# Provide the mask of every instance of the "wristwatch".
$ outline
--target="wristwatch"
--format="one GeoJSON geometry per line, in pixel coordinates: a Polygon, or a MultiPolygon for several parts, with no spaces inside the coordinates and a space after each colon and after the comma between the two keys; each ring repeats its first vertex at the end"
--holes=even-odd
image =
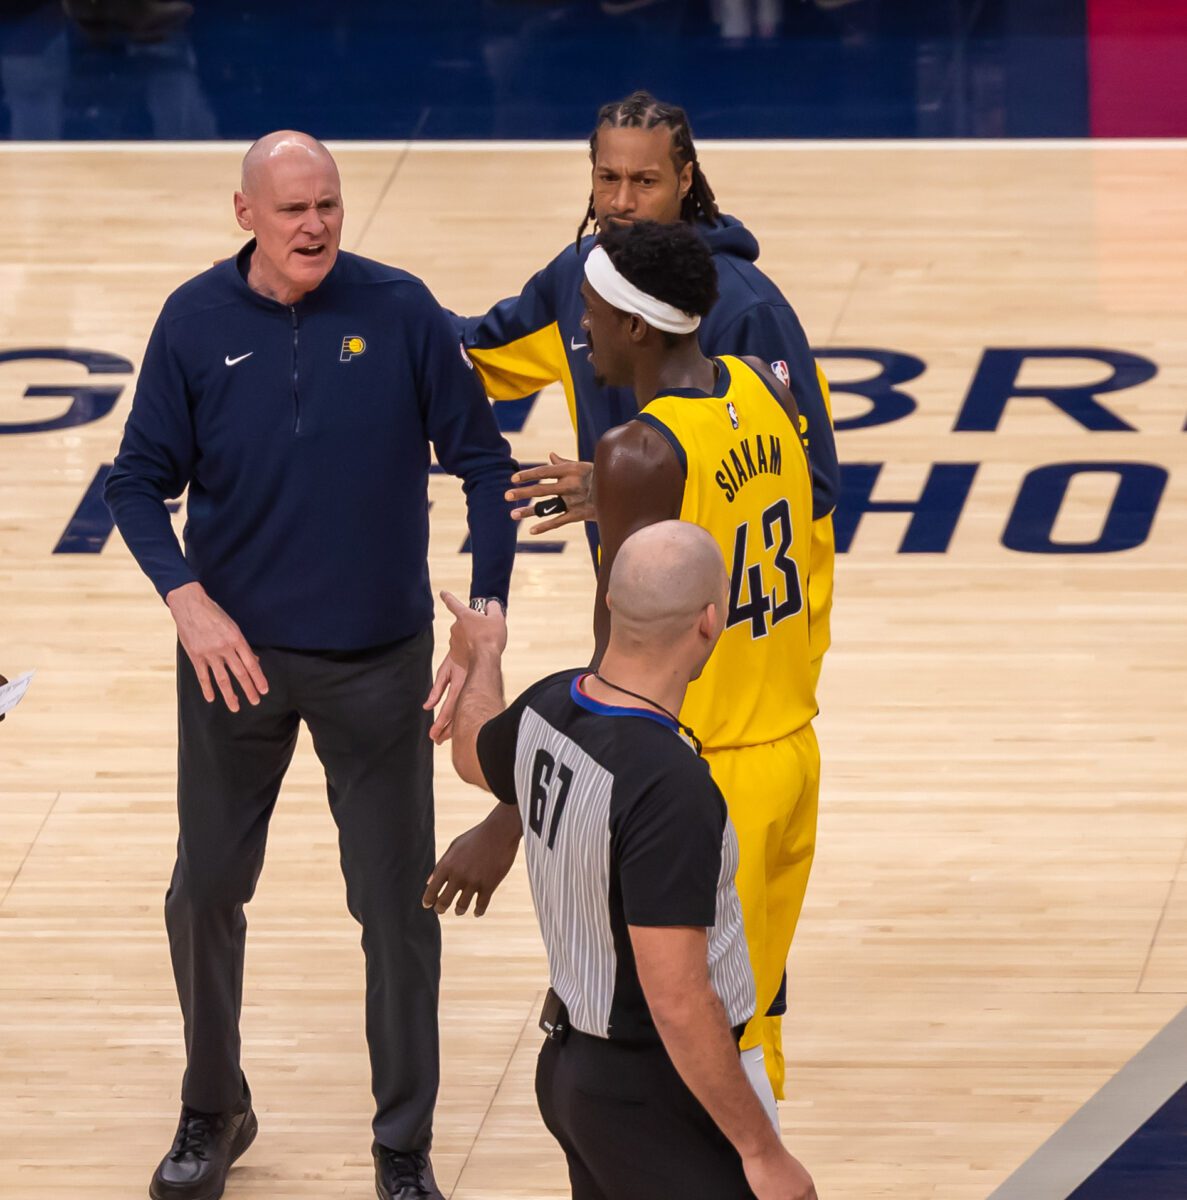
{"type": "Polygon", "coordinates": [[[493,601],[500,605],[505,616],[507,609],[507,603],[500,597],[474,597],[469,600],[469,608],[484,615],[487,615],[488,604],[493,601]]]}

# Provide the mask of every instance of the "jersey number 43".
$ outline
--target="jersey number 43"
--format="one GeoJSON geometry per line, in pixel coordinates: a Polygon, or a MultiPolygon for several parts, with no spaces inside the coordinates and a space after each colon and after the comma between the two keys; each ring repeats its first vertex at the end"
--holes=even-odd
{"type": "Polygon", "coordinates": [[[782,584],[777,580],[768,594],[761,563],[748,561],[750,522],[743,523],[736,531],[726,628],[749,621],[753,639],[765,637],[780,621],[796,615],[803,610],[803,598],[798,564],[788,555],[794,538],[789,504],[786,499],[781,499],[763,511],[761,522],[763,545],[767,551],[774,549],[774,567],[782,575],[782,584]]]}

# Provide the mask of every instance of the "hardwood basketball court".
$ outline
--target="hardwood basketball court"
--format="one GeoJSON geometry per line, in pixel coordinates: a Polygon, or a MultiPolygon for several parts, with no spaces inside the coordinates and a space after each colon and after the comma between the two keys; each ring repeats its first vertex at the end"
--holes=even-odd
{"type": "MultiPolygon", "coordinates": [[[[911,513],[866,512],[838,566],[833,648],[825,664],[818,728],[825,765],[818,858],[792,960],[785,1140],[814,1173],[822,1200],[982,1200],[1187,1004],[1187,815],[1183,724],[1187,685],[1187,356],[1182,297],[1187,271],[1187,162],[1181,146],[1136,143],[708,145],[701,157],[724,210],[742,216],[762,242],[762,265],[793,301],[815,346],[919,358],[926,370],[900,385],[918,406],[899,420],[838,433],[842,463],[881,464],[874,501],[916,500],[935,464],[975,466],[917,535],[925,541],[961,510],[943,552],[899,553],[911,513]],[[1010,400],[993,429],[953,429],[985,421],[1003,359],[985,349],[1060,350],[1022,362],[1018,386],[1091,384],[1111,376],[1110,359],[1067,358],[1078,349],[1136,356],[1158,365],[1153,379],[1097,398],[1127,428],[1092,429],[1041,397],[1010,400]],[[1038,551],[1137,533],[1134,548],[1100,554],[1038,551]],[[1113,464],[1111,473],[1043,471],[1064,463],[1113,464]]],[[[12,357],[0,363],[0,671],[38,670],[27,699],[0,729],[0,1191],[16,1200],[73,1196],[70,1171],[85,1163],[88,1195],[114,1200],[143,1195],[175,1124],[183,1047],[161,911],[175,840],[172,621],[87,494],[117,446],[135,379],[119,368],[90,376],[74,361],[12,357]],[[123,387],[103,418],[41,433],[10,428],[64,414],[72,396],[25,396],[26,387],[123,387]]],[[[371,1191],[368,1071],[362,1033],[362,958],[344,894],[320,769],[304,737],[274,816],[268,860],[250,919],[243,1044],[262,1135],[229,1178],[228,1197],[366,1197],[371,1191]]],[[[241,244],[230,205],[242,145],[0,148],[7,245],[0,271],[0,354],[68,347],[138,360],[167,292],[241,244]]],[[[580,145],[391,145],[339,146],[347,211],[343,246],[419,273],[450,308],[472,313],[511,293],[574,234],[586,195],[588,166],[580,145]]],[[[536,1114],[532,1078],[545,964],[520,863],[483,920],[447,918],[442,1003],[443,1080],[433,1159],[454,1200],[540,1200],[568,1195],[563,1160],[536,1114]]],[[[587,658],[593,579],[580,533],[565,530],[560,550],[520,555],[513,587],[509,688],[587,658]]],[[[432,480],[434,585],[465,591],[464,510],[456,480],[432,480]]],[[[510,441],[523,461],[573,447],[563,399],[547,393],[510,441]]],[[[437,776],[439,846],[486,811],[488,799],[457,782],[441,752],[437,776]]],[[[836,381],[867,379],[882,369],[870,358],[824,362],[836,381]]],[[[837,391],[838,420],[869,412],[869,401],[837,391]]]]}

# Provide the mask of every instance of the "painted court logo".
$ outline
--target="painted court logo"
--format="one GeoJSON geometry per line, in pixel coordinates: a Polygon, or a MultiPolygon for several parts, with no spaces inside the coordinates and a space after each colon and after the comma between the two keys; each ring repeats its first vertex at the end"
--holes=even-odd
{"type": "MultiPolygon", "coordinates": [[[[1057,462],[1023,461],[1014,491],[1005,493],[999,538],[1002,548],[1016,554],[1096,556],[1134,550],[1160,535],[1167,546],[1174,533],[1155,521],[1172,480],[1167,464],[1089,454],[1080,442],[1072,441],[1057,462]],[[1060,513],[1084,475],[1098,483],[1096,528],[1073,538],[1058,532],[1060,513]]],[[[994,434],[1020,410],[1042,409],[1063,421],[1070,433],[1123,432],[1156,436],[1154,427],[1140,429],[1116,408],[1111,393],[1128,393],[1158,376],[1158,363],[1133,352],[1106,347],[1002,346],[983,348],[949,429],[956,441],[969,432],[994,434]],[[1039,386],[1018,383],[1033,361],[1063,363],[1057,382],[1039,386]]],[[[837,554],[860,553],[860,526],[907,519],[896,550],[899,555],[942,555],[949,551],[967,508],[979,503],[973,488],[982,463],[962,442],[937,461],[912,464],[913,474],[898,484],[881,479],[887,460],[842,461],[834,521],[837,554]]],[[[7,436],[24,437],[70,429],[107,418],[136,368],[130,360],[102,350],[56,347],[8,348],[0,344],[0,392],[15,383],[29,400],[58,399],[58,414],[32,409],[20,420],[4,411],[5,395],[0,394],[0,446],[7,436]],[[72,363],[93,379],[27,387],[28,380],[4,378],[28,359],[72,363]]],[[[839,436],[913,419],[921,403],[908,389],[929,367],[920,357],[890,348],[819,347],[814,354],[831,368],[834,360],[854,360],[867,366],[854,379],[839,369],[830,382],[830,393],[858,406],[838,413],[835,424],[839,436]]],[[[115,526],[101,496],[111,465],[100,464],[52,552],[56,554],[100,554],[115,526]]],[[[520,433],[535,401],[496,405],[496,417],[505,432],[520,433]]],[[[248,371],[254,351],[232,343],[221,346],[227,371],[248,371]]],[[[340,361],[347,362],[366,351],[365,338],[352,334],[340,340],[340,361]]],[[[568,543],[534,540],[531,551],[560,553],[568,543]]],[[[770,366],[782,378],[790,363],[780,359],[770,366]]],[[[801,413],[800,436],[809,433],[801,413]]],[[[1187,1198],[1187,1190],[1179,1189],[1174,1200],[1187,1198]]],[[[1169,446],[1162,429],[1159,446],[1169,446]]]]}

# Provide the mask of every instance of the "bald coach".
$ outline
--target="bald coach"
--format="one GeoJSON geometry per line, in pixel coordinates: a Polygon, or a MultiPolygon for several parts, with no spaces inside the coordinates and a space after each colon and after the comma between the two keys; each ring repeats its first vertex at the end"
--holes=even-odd
{"type": "MultiPolygon", "coordinates": [[[[185,283],[168,298],[151,334],[120,451],[106,486],[106,500],[134,557],[169,609],[177,628],[179,851],[164,908],[184,1024],[186,1064],[177,1136],[150,1183],[154,1200],[212,1200],[223,1193],[228,1168],[256,1136],[256,1120],[241,1063],[239,1026],[246,928],[244,912],[262,867],[268,823],[303,720],[325,769],[330,808],[337,824],[349,911],[361,923],[366,966],[366,1027],[376,1108],[373,1149],[380,1200],[439,1197],[428,1155],[438,1078],[437,1005],[441,940],[436,915],[418,902],[434,858],[430,715],[423,706],[432,681],[432,604],[427,565],[430,441],[443,468],[463,478],[473,542],[473,603],[507,599],[515,534],[503,497],[514,465],[449,319],[422,282],[404,272],[339,250],[345,210],[337,166],[326,148],[306,134],[286,130],[265,136],[247,152],[234,205],[236,220],[252,237],[238,254],[185,283]],[[166,502],[189,488],[184,551],[173,534],[166,502]]],[[[462,672],[447,656],[432,695],[456,695],[462,672]]]]}

